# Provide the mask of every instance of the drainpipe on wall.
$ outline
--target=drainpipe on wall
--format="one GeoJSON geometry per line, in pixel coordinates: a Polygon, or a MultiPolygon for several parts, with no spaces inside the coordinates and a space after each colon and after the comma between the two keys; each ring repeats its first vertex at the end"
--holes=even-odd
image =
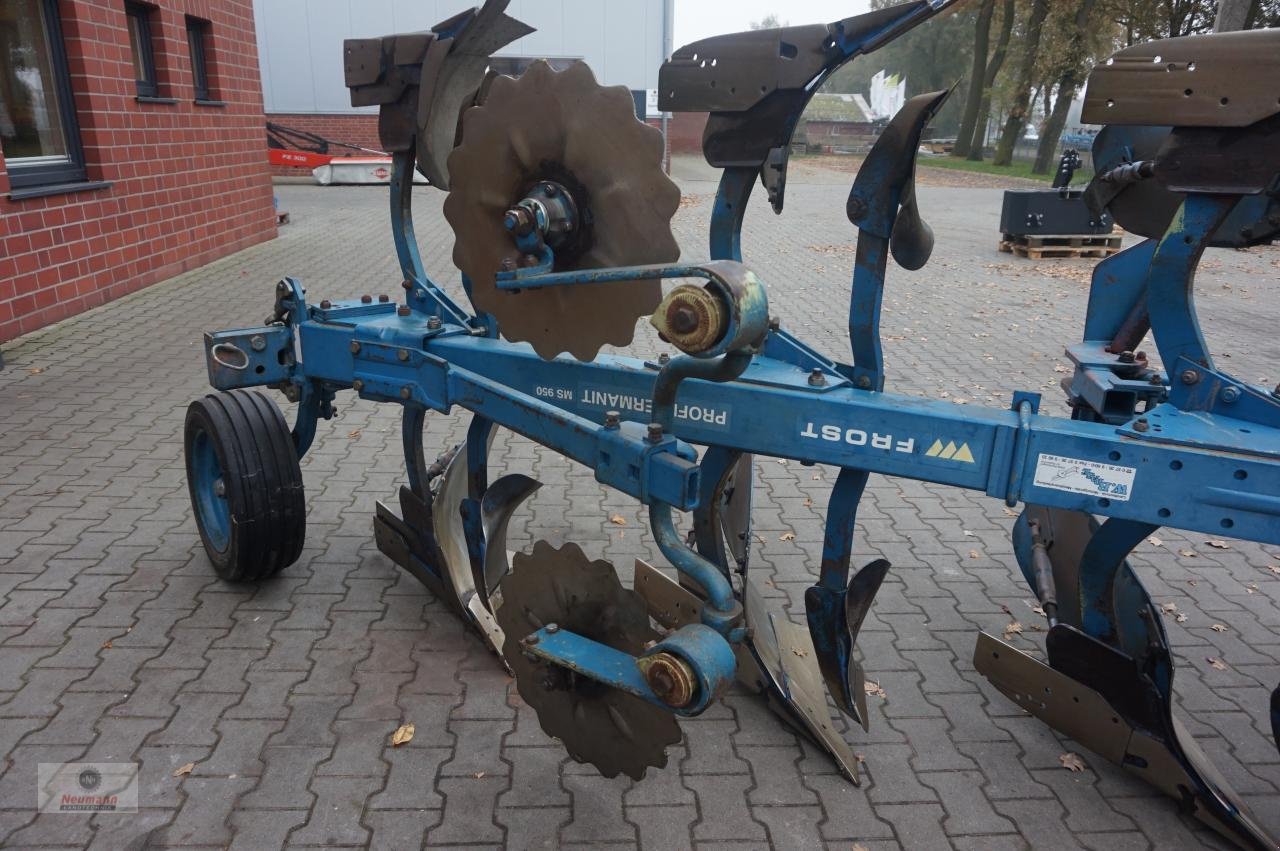
{"type": "MultiPolygon", "coordinates": [[[[675,0],[663,0],[663,61],[669,60],[674,50],[673,41],[674,6],[675,0]]],[[[671,151],[669,139],[669,112],[662,111],[662,130],[664,142],[664,168],[669,176],[671,169],[671,151]]]]}

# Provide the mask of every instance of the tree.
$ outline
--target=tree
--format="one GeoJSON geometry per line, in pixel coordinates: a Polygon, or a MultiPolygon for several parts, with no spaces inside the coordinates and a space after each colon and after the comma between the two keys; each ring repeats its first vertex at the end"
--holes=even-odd
{"type": "Polygon", "coordinates": [[[751,22],[749,26],[751,30],[760,30],[775,29],[787,26],[787,23],[781,21],[776,13],[770,13],[758,21],[751,22]]]}
{"type": "Polygon", "coordinates": [[[1035,74],[1043,26],[1049,10],[1049,0],[1033,0],[1029,17],[1023,39],[1023,48],[1013,88],[1013,100],[1006,123],[999,141],[993,162],[997,165],[1011,165],[1014,146],[1023,134],[1029,110],[1032,86],[1035,74]]]}
{"type": "Polygon", "coordinates": [[[1060,38],[1049,55],[1053,70],[1061,74],[1057,78],[1057,92],[1053,108],[1041,134],[1032,170],[1032,174],[1048,174],[1076,92],[1085,79],[1093,56],[1100,51],[1110,51],[1115,42],[1103,28],[1092,26],[1099,0],[1078,0],[1069,26],[1064,22],[1056,31],[1060,38]]]}
{"type": "Polygon", "coordinates": [[[990,118],[993,89],[1006,58],[1012,33],[1016,7],[1016,0],[1005,0],[1002,11],[1001,28],[994,51],[987,65],[981,100],[969,148],[968,157],[969,161],[982,161],[985,153],[986,131],[990,118]]]}
{"type": "Polygon", "coordinates": [[[969,85],[958,135],[953,150],[953,157],[967,157],[984,89],[983,85],[989,50],[990,28],[995,6],[995,0],[983,0],[977,15],[969,85]]]}

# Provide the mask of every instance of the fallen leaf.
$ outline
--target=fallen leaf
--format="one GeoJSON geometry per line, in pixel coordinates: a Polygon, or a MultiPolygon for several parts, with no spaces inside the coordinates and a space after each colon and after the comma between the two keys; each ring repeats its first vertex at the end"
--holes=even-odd
{"type": "Polygon", "coordinates": [[[963,530],[963,535],[967,537],[976,537],[976,533],[969,530],[963,530]]]}
{"type": "Polygon", "coordinates": [[[482,779],[485,775],[485,771],[480,771],[472,774],[473,779],[482,779]]]}
{"type": "Polygon", "coordinates": [[[103,649],[112,649],[112,640],[107,640],[102,646],[103,649]]]}
{"type": "Polygon", "coordinates": [[[1246,587],[1246,592],[1249,594],[1253,594],[1259,592],[1259,587],[1254,583],[1249,583],[1246,587]]]}
{"type": "Polygon", "coordinates": [[[1269,571],[1275,574],[1280,575],[1280,565],[1273,565],[1268,567],[1269,571]]]}
{"type": "Polygon", "coordinates": [[[781,535],[779,539],[780,541],[787,542],[796,540],[796,535],[791,532],[786,532],[781,535]]]}
{"type": "Polygon", "coordinates": [[[1162,539],[1152,536],[1147,539],[1150,544],[1157,547],[1162,547],[1163,543],[1162,539]]]}
{"type": "Polygon", "coordinates": [[[777,459],[777,463],[784,466],[788,463],[786,459],[777,459]]]}
{"type": "Polygon", "coordinates": [[[1228,670],[1228,666],[1221,660],[1214,657],[1206,657],[1206,660],[1213,669],[1223,671],[1228,670]]]}
{"type": "Polygon", "coordinates": [[[1007,507],[1003,507],[1003,511],[1006,516],[1015,518],[1019,516],[1019,512],[1007,507]]]}
{"type": "Polygon", "coordinates": [[[1059,755],[1059,760],[1063,767],[1072,772],[1083,772],[1087,766],[1079,755],[1071,752],[1067,752],[1059,755]]]}
{"type": "Polygon", "coordinates": [[[39,367],[35,367],[37,368],[32,368],[28,370],[30,375],[38,375],[44,372],[46,368],[39,367]]]}
{"type": "Polygon", "coordinates": [[[868,847],[860,843],[853,843],[851,851],[869,851],[868,847]]]}
{"type": "Polygon", "coordinates": [[[979,559],[980,555],[978,551],[972,549],[967,556],[971,559],[979,559]]]}
{"type": "Polygon", "coordinates": [[[793,648],[792,651],[795,656],[803,658],[808,656],[807,651],[801,648],[793,648]]]}
{"type": "Polygon", "coordinates": [[[855,753],[855,759],[858,764],[862,764],[866,762],[866,758],[864,754],[860,753],[855,753]]]}
{"type": "Polygon", "coordinates": [[[358,439],[362,433],[360,429],[355,429],[348,433],[347,437],[350,439],[358,439]]]}
{"type": "Polygon", "coordinates": [[[1211,540],[1206,542],[1207,545],[1216,549],[1227,550],[1231,549],[1231,547],[1226,541],[1220,540],[1211,540]]]}
{"type": "Polygon", "coordinates": [[[172,775],[174,777],[178,777],[188,775],[194,770],[194,762],[189,762],[175,769],[172,775]]]}
{"type": "Polygon", "coordinates": [[[1187,582],[1190,586],[1194,587],[1198,585],[1198,580],[1194,579],[1189,579],[1191,580],[1187,580],[1187,582]]]}
{"type": "Polygon", "coordinates": [[[1022,634],[1025,629],[1019,621],[1013,621],[1005,626],[1003,636],[1007,641],[1015,635],[1022,634]]]}
{"type": "Polygon", "coordinates": [[[1187,549],[1183,549],[1179,551],[1179,555],[1190,558],[1193,557],[1197,557],[1198,553],[1196,551],[1187,549]]]}
{"type": "Polygon", "coordinates": [[[1178,613],[1175,618],[1175,622],[1182,623],[1188,621],[1188,616],[1184,613],[1178,613]]]}
{"type": "Polygon", "coordinates": [[[864,682],[864,690],[866,694],[882,698],[888,698],[882,687],[877,683],[868,680],[864,682]]]}
{"type": "Polygon", "coordinates": [[[610,522],[615,525],[622,526],[628,525],[626,518],[619,514],[615,514],[609,517],[610,522]]]}
{"type": "Polygon", "coordinates": [[[1173,614],[1178,611],[1176,603],[1170,602],[1162,605],[1161,608],[1162,611],[1167,614],[1173,614]]]}
{"type": "Polygon", "coordinates": [[[415,732],[415,726],[412,722],[401,726],[396,729],[391,738],[391,744],[395,747],[405,744],[411,741],[415,732]]]}
{"type": "Polygon", "coordinates": [[[1215,623],[1210,627],[1214,632],[1222,633],[1227,631],[1227,627],[1221,624],[1215,623]]]}
{"type": "Polygon", "coordinates": [[[809,508],[813,507],[813,500],[810,498],[806,498],[803,503],[804,507],[809,508]]]}

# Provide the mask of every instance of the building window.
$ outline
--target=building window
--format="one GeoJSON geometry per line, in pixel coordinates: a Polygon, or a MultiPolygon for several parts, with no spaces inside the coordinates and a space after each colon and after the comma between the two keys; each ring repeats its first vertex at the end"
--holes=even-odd
{"type": "Polygon", "coordinates": [[[136,88],[138,97],[155,98],[159,95],[152,37],[151,20],[155,8],[134,2],[126,2],[125,6],[131,47],[136,88]]]}
{"type": "Polygon", "coordinates": [[[3,149],[12,189],[18,188],[85,181],[85,168],[57,10],[57,0],[4,0],[0,5],[0,145],[3,149]]]}
{"type": "Polygon", "coordinates": [[[192,66],[193,80],[196,101],[212,101],[209,80],[207,56],[210,37],[210,25],[208,21],[188,16],[185,21],[192,66]]]}

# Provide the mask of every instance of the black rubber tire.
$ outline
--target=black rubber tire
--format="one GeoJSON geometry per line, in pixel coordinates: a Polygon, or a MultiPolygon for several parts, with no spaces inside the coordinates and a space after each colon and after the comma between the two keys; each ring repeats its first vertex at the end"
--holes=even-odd
{"type": "Polygon", "coordinates": [[[204,547],[219,577],[230,582],[254,582],[270,578],[297,560],[304,545],[306,520],[305,493],[299,464],[290,429],[276,403],[258,391],[238,390],[208,394],[189,405],[184,428],[184,447],[190,497],[204,547]],[[193,443],[207,439],[221,469],[230,521],[228,534],[210,534],[198,503],[193,443]]]}

